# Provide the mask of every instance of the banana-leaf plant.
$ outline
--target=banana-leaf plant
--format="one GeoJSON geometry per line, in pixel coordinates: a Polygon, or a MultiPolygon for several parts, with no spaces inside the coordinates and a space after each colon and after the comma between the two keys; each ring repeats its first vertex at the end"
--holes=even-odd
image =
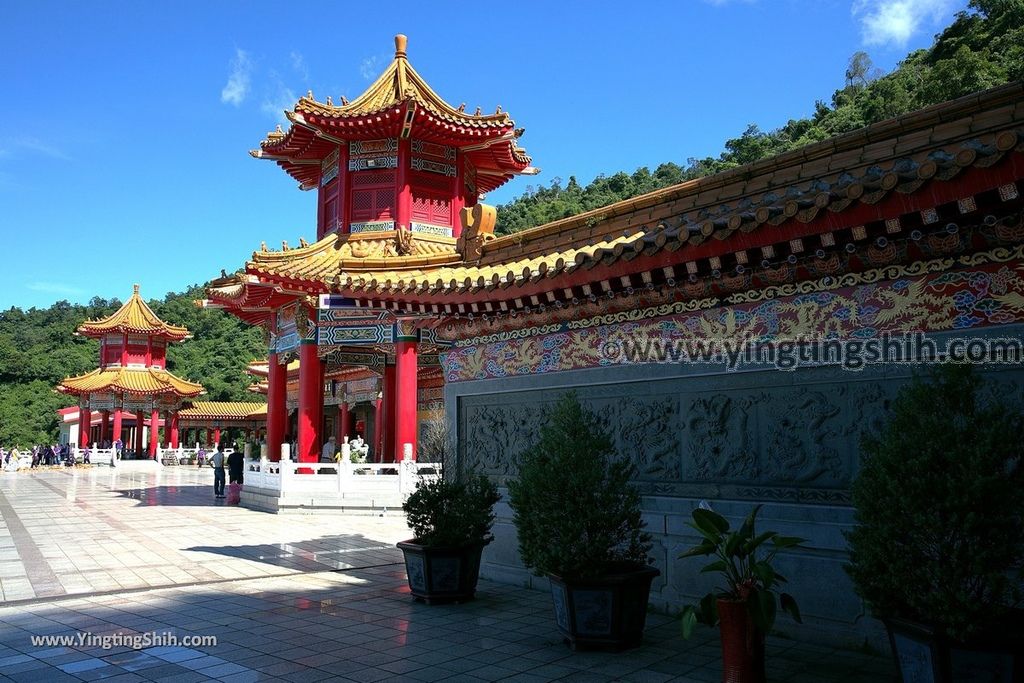
{"type": "Polygon", "coordinates": [[[779,551],[800,546],[805,539],[780,535],[776,532],[769,531],[758,534],[755,528],[757,514],[762,506],[756,505],[739,528],[732,530],[727,519],[712,510],[697,508],[692,513],[693,520],[690,524],[703,538],[701,543],[681,554],[680,559],[699,556],[715,557],[700,573],[718,573],[725,583],[703,597],[698,604],[685,607],[682,616],[683,636],[689,638],[697,622],[713,627],[719,624],[717,600],[746,603],[749,614],[758,630],[765,635],[771,631],[776,617],[777,605],[790,614],[798,623],[802,623],[798,606],[794,598],[787,593],[776,591],[787,580],[773,568],[772,562],[779,551]]]}

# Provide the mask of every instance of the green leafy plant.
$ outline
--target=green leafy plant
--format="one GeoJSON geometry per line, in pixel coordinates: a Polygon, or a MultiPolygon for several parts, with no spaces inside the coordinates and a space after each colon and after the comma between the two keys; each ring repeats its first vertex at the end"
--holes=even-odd
{"type": "Polygon", "coordinates": [[[772,562],[779,551],[800,546],[805,539],[782,536],[772,531],[756,533],[756,517],[761,507],[757,504],[738,529],[733,530],[724,517],[710,510],[698,508],[693,511],[691,525],[703,538],[701,543],[681,554],[680,559],[698,556],[712,556],[716,558],[702,569],[700,573],[717,573],[724,581],[724,586],[704,596],[698,604],[685,607],[682,616],[683,636],[689,638],[697,622],[712,626],[718,625],[717,599],[745,602],[749,613],[758,629],[766,635],[773,627],[778,606],[789,613],[798,623],[802,623],[798,606],[794,598],[786,593],[776,593],[776,589],[787,580],[773,568],[772,562]],[[765,554],[759,556],[758,550],[768,543],[770,548],[765,554]]]}
{"type": "Polygon", "coordinates": [[[489,542],[493,538],[490,533],[495,517],[493,506],[500,498],[496,485],[480,473],[465,476],[462,480],[437,479],[432,481],[421,481],[404,505],[409,526],[413,531],[416,543],[427,546],[462,546],[489,542]]]}
{"type": "Polygon", "coordinates": [[[1024,562],[1024,421],[1018,405],[1006,403],[994,393],[988,401],[982,399],[982,382],[971,366],[947,364],[936,368],[927,376],[918,376],[903,388],[891,406],[889,422],[878,435],[863,439],[861,469],[852,489],[856,527],[849,533],[850,559],[847,569],[858,591],[878,617],[900,617],[924,623],[962,641],[993,624],[1021,599],[1019,570],[1024,562]]]}
{"type": "Polygon", "coordinates": [[[639,491],[630,483],[636,468],[626,460],[616,459],[610,435],[594,414],[584,409],[574,393],[567,393],[555,406],[546,425],[541,429],[539,441],[521,457],[518,479],[509,482],[510,503],[518,532],[520,552],[525,565],[539,575],[547,572],[574,579],[585,579],[600,576],[617,563],[647,564],[651,543],[641,516],[639,491]]]}

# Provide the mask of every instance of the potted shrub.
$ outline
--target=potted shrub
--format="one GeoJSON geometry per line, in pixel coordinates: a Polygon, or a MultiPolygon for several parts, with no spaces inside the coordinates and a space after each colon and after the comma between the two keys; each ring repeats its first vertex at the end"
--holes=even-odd
{"type": "Polygon", "coordinates": [[[888,423],[878,435],[863,439],[860,472],[852,488],[856,525],[848,535],[851,556],[847,569],[858,591],[875,615],[884,620],[903,680],[948,682],[961,680],[1024,681],[1024,620],[1020,609],[1021,567],[1024,562],[1024,423],[1019,406],[992,392],[983,401],[980,379],[970,366],[945,364],[934,369],[928,377],[918,376],[902,389],[891,407],[888,423]]]}
{"type": "Polygon", "coordinates": [[[493,538],[490,532],[494,519],[493,506],[500,498],[495,484],[481,474],[471,474],[460,480],[445,478],[421,481],[404,505],[408,521],[415,538],[396,544],[403,551],[411,594],[429,603],[471,600],[474,596],[478,580],[482,550],[493,538]]]}
{"type": "Polygon", "coordinates": [[[630,483],[636,470],[632,464],[616,456],[609,433],[571,392],[556,404],[548,424],[541,429],[539,441],[521,457],[518,480],[509,481],[509,492],[523,563],[538,575],[548,575],[558,628],[572,648],[593,646],[623,649],[641,644],[651,581],[661,573],[648,565],[651,543],[641,517],[639,491],[630,483]]]}
{"type": "Polygon", "coordinates": [[[765,636],[772,630],[778,606],[790,613],[799,624],[801,620],[796,601],[788,593],[776,593],[777,588],[787,580],[773,568],[772,562],[779,551],[800,546],[804,539],[781,536],[772,531],[757,533],[756,517],[761,505],[756,505],[739,528],[733,531],[725,518],[709,509],[697,508],[692,513],[693,521],[690,525],[703,537],[702,542],[680,555],[680,559],[697,556],[710,556],[715,558],[700,571],[718,574],[723,581],[722,587],[704,596],[698,604],[685,607],[682,616],[683,636],[688,638],[698,622],[714,627],[719,626],[722,651],[723,675],[722,680],[731,683],[765,683],[765,636]]]}

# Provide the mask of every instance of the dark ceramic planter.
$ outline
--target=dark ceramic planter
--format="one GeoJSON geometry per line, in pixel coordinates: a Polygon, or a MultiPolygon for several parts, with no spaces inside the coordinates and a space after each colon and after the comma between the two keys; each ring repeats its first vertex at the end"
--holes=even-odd
{"type": "Polygon", "coordinates": [[[467,601],[473,599],[478,581],[482,550],[487,543],[482,543],[459,547],[421,545],[413,539],[396,544],[404,553],[408,583],[413,596],[430,604],[467,601]]]}
{"type": "Polygon", "coordinates": [[[590,580],[568,580],[558,575],[548,574],[550,583],[557,625],[565,640],[572,649],[602,649],[621,650],[639,646],[642,641],[651,582],[661,573],[657,568],[643,565],[623,565],[612,569],[602,577],[590,580]]]}
{"type": "Polygon", "coordinates": [[[968,643],[954,641],[923,624],[903,619],[890,619],[885,621],[892,649],[901,678],[904,683],[959,683],[969,681],[984,681],[988,683],[1024,683],[1024,611],[1016,610],[1002,623],[990,631],[989,635],[976,638],[968,643]]]}
{"type": "Polygon", "coordinates": [[[721,644],[723,672],[722,683],[765,683],[765,636],[756,626],[750,616],[746,602],[718,599],[717,606],[721,644]]]}

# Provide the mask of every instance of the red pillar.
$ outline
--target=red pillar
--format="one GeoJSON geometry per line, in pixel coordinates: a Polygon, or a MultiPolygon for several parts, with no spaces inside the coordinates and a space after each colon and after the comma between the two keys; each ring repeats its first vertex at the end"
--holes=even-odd
{"type": "Polygon", "coordinates": [[[149,437],[149,447],[148,452],[151,459],[155,459],[157,454],[158,447],[159,421],[159,410],[153,409],[150,416],[149,437]]]}
{"type": "Polygon", "coordinates": [[[394,365],[385,365],[383,385],[383,442],[381,462],[392,462],[395,452],[395,442],[396,430],[395,426],[396,408],[396,374],[394,365]]]}
{"type": "Polygon", "coordinates": [[[345,437],[350,435],[351,424],[350,411],[347,403],[343,402],[338,405],[338,413],[336,440],[340,450],[340,444],[344,443],[345,437]]]}
{"type": "Polygon", "coordinates": [[[456,166],[455,189],[454,200],[451,207],[452,215],[453,237],[458,238],[461,234],[462,229],[460,213],[465,204],[465,191],[464,164],[463,153],[457,150],[455,162],[456,166]]]}
{"type": "Polygon", "coordinates": [[[316,343],[302,343],[300,347],[298,430],[297,462],[317,462],[318,456],[320,426],[317,422],[319,410],[317,406],[322,404],[322,391],[320,366],[321,362],[318,355],[318,349],[316,343]]]}
{"type": "Polygon", "coordinates": [[[411,206],[412,202],[409,175],[411,152],[411,144],[409,138],[399,140],[398,154],[397,185],[397,199],[395,215],[396,221],[396,228],[402,228],[411,229],[411,206]]]}
{"type": "Polygon", "coordinates": [[[417,341],[397,341],[395,346],[396,360],[395,457],[396,462],[401,461],[403,457],[405,444],[412,444],[412,457],[415,461],[417,450],[418,423],[417,408],[417,341]]]}
{"type": "Polygon", "coordinates": [[[177,411],[172,411],[170,415],[169,436],[170,448],[175,449],[179,448],[179,417],[177,411]]]}
{"type": "Polygon", "coordinates": [[[268,395],[267,418],[267,442],[269,458],[273,461],[279,461],[284,436],[286,416],[286,396],[287,370],[285,366],[278,363],[278,354],[272,352],[268,357],[268,395]]]}
{"type": "Polygon", "coordinates": [[[101,411],[100,436],[100,444],[101,448],[109,438],[109,424],[110,412],[106,410],[101,411]]]}
{"type": "Polygon", "coordinates": [[[91,439],[90,435],[91,429],[91,411],[87,408],[81,408],[79,419],[79,436],[78,440],[80,449],[91,446],[91,439]]]}
{"type": "Polygon", "coordinates": [[[373,443],[374,451],[374,457],[376,462],[383,462],[384,426],[383,403],[382,399],[378,398],[375,402],[374,425],[374,439],[373,443]]]}
{"type": "Polygon", "coordinates": [[[111,436],[111,444],[122,438],[122,408],[116,408],[114,412],[113,421],[113,432],[111,436]]]}
{"type": "Polygon", "coordinates": [[[214,428],[212,444],[215,445],[219,445],[221,438],[221,431],[219,426],[214,428]]]}
{"type": "Polygon", "coordinates": [[[135,426],[136,424],[134,451],[136,459],[142,454],[144,446],[143,441],[143,431],[144,421],[143,414],[140,410],[135,413],[135,426]]]}

